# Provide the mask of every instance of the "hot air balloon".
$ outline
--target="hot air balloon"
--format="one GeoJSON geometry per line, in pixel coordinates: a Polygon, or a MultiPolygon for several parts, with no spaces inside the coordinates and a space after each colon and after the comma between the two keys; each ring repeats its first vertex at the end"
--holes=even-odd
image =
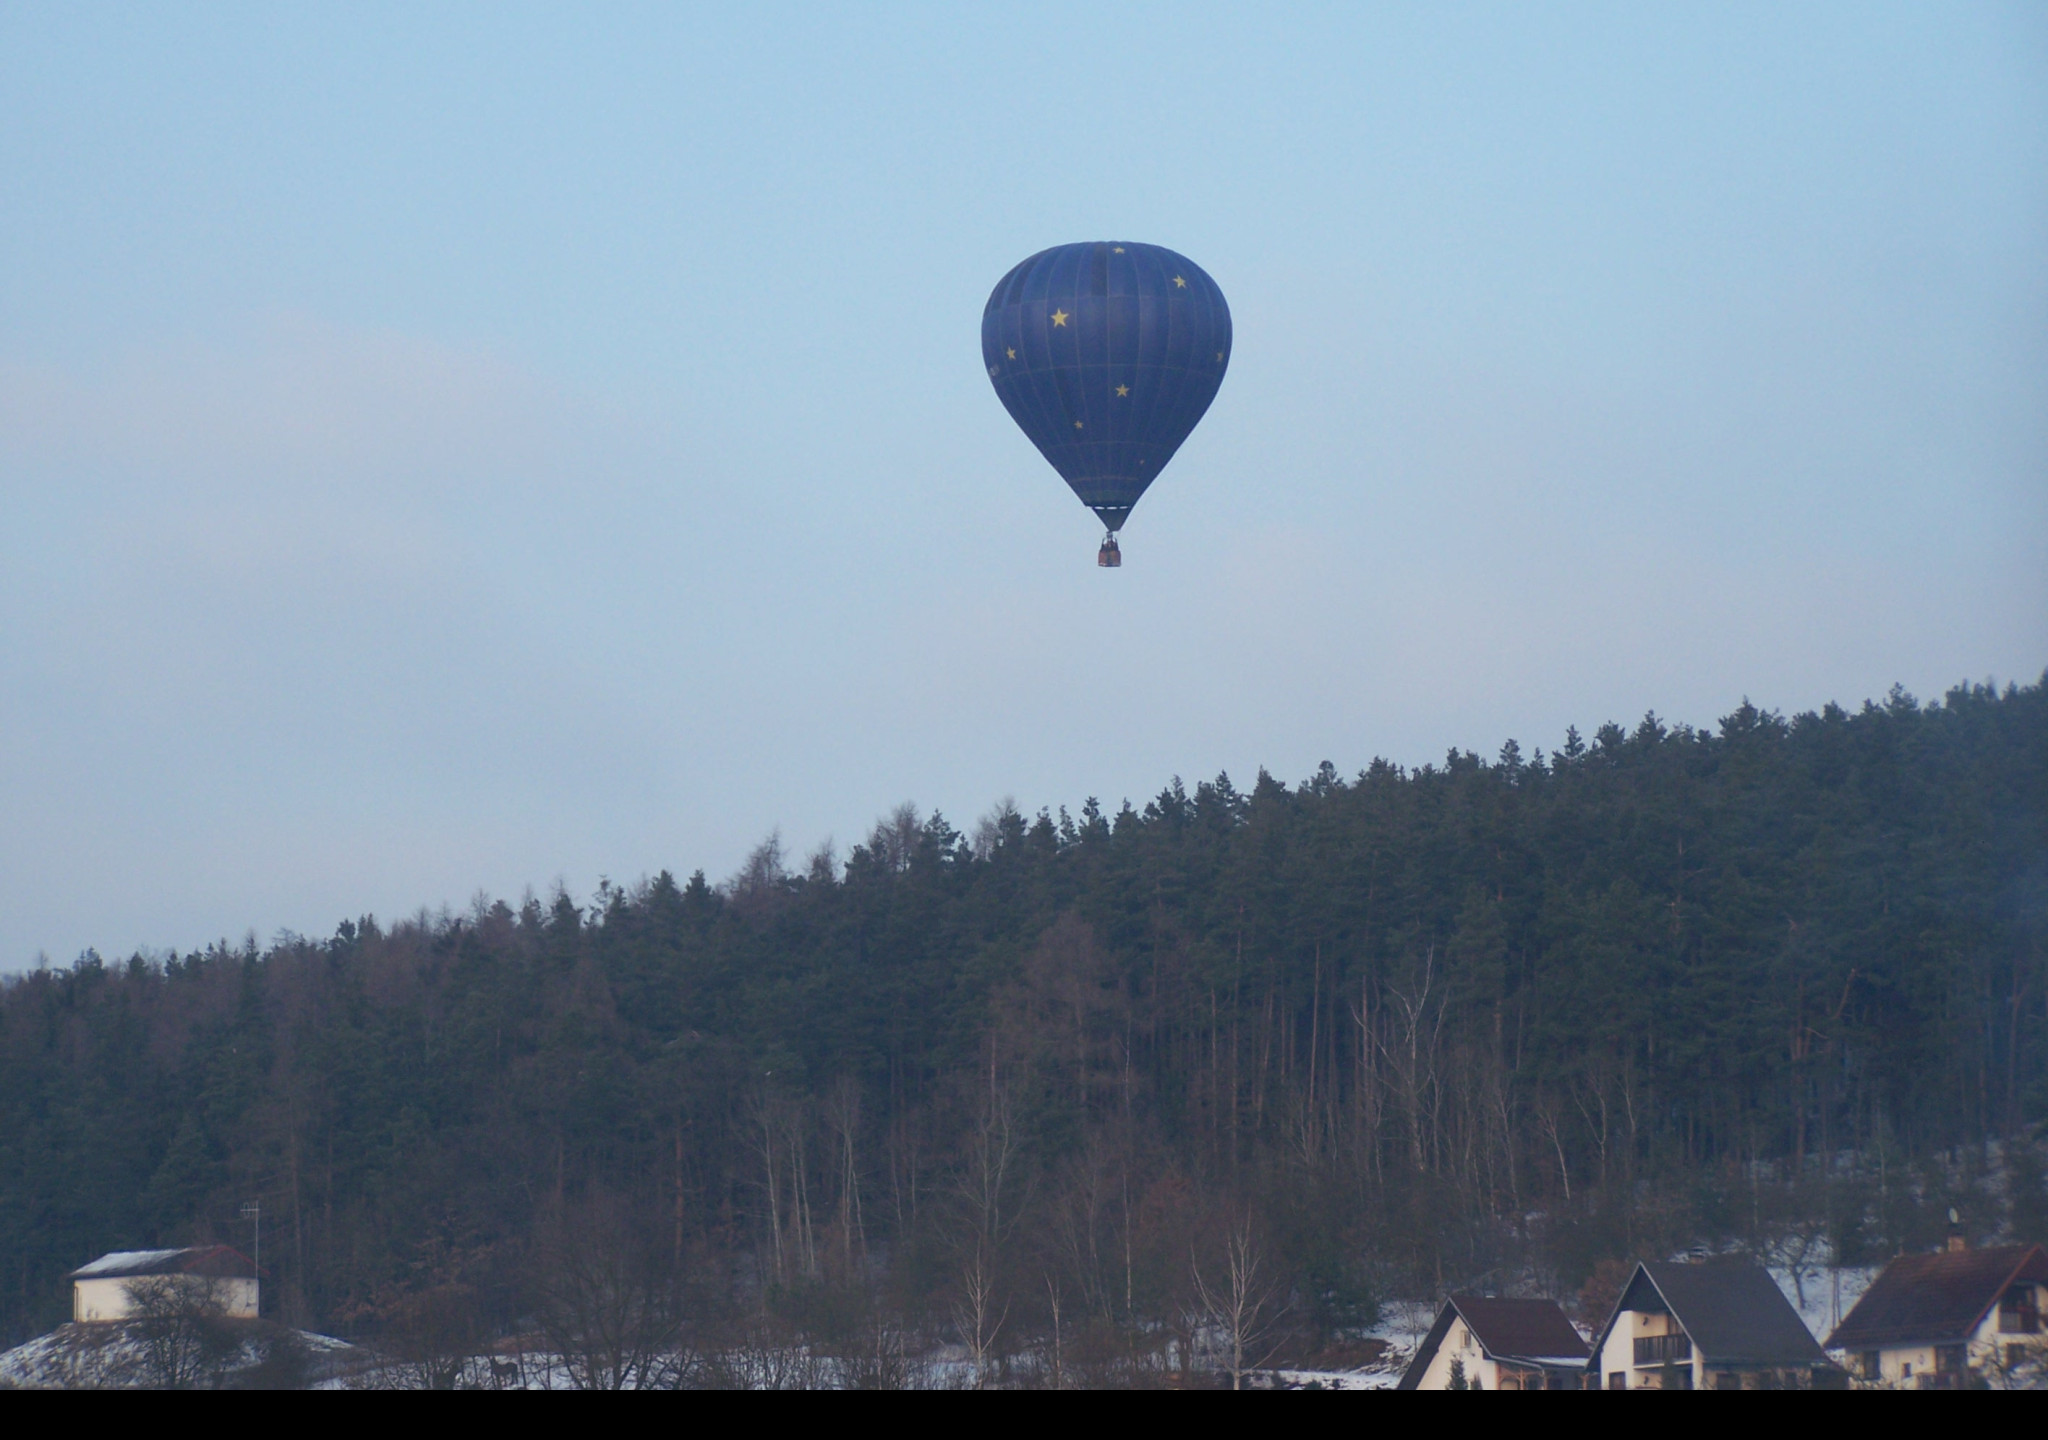
{"type": "Polygon", "coordinates": [[[995,288],[984,311],[982,338],[986,371],[1008,413],[1084,503],[1107,526],[1097,562],[1106,568],[1121,565],[1117,534],[1136,503],[1209,408],[1229,363],[1232,334],[1228,307],[1217,285],[1199,266],[1170,250],[1151,245],[1108,241],[1065,245],[1040,252],[1014,267],[995,288]]]}

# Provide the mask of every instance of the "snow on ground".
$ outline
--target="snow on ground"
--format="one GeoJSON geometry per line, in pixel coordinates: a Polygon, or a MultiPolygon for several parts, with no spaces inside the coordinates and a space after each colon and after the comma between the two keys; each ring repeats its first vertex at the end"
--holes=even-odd
{"type": "MultiPolygon", "coordinates": [[[[151,1360],[146,1346],[132,1325],[117,1323],[68,1324],[0,1354],[0,1388],[37,1389],[108,1389],[149,1388],[151,1360]]],[[[342,1367],[354,1348],[338,1338],[305,1331],[273,1331],[243,1340],[220,1367],[221,1376],[231,1385],[236,1375],[265,1364],[271,1344],[282,1335],[295,1339],[307,1358],[307,1370],[316,1378],[342,1367]]]]}
{"type": "Polygon", "coordinates": [[[1836,1270],[1822,1269],[1803,1276],[1803,1305],[1801,1301],[1801,1289],[1789,1272],[1780,1267],[1771,1267],[1769,1273],[1795,1308],[1816,1340],[1824,1344],[1829,1335],[1865,1292],[1883,1266],[1856,1266],[1836,1270]]]}
{"type": "Polygon", "coordinates": [[[1405,1366],[1405,1362],[1390,1370],[1325,1371],[1284,1369],[1258,1372],[1250,1388],[1300,1390],[1393,1390],[1397,1385],[1405,1366]]]}
{"type": "Polygon", "coordinates": [[[1433,1325],[1442,1303],[1438,1300],[1403,1300],[1389,1302],[1383,1309],[1378,1323],[1367,1333],[1370,1337],[1386,1340],[1392,1348],[1401,1350],[1405,1355],[1412,1355],[1433,1325]]]}
{"type": "Polygon", "coordinates": [[[1432,1326],[1438,1307],[1432,1301],[1390,1301],[1382,1310],[1379,1321],[1345,1348],[1358,1353],[1339,1367],[1280,1367],[1259,1371],[1250,1383],[1256,1389],[1391,1390],[1397,1385],[1422,1339],[1432,1326]]]}

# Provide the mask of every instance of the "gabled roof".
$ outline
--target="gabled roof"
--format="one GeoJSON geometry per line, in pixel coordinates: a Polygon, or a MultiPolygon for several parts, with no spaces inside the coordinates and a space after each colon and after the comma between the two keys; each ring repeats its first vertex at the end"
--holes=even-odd
{"type": "Polygon", "coordinates": [[[87,1280],[179,1275],[184,1274],[218,1278],[254,1278],[257,1272],[252,1262],[231,1247],[215,1245],[172,1249],[111,1252],[71,1272],[67,1278],[87,1280]]]}
{"type": "Polygon", "coordinates": [[[1496,1360],[1517,1359],[1558,1363],[1583,1363],[1589,1353],[1588,1346],[1553,1299],[1508,1299],[1461,1295],[1451,1297],[1448,1303],[1462,1317],[1488,1356],[1496,1360]]]}
{"type": "Polygon", "coordinates": [[[2048,1256],[2040,1245],[2014,1245],[1984,1249],[1899,1256],[1889,1263],[1828,1339],[1829,1349],[1874,1349],[1897,1343],[1936,1343],[1961,1341],[1974,1331],[2009,1286],[2022,1280],[2048,1284],[2048,1256]]]}
{"type": "Polygon", "coordinates": [[[1595,1345],[1601,1347],[1621,1314],[1634,1309],[1669,1310],[1706,1364],[1785,1366],[1827,1365],[1826,1355],[1765,1269],[1735,1256],[1692,1263],[1640,1262],[1595,1345]]]}
{"type": "Polygon", "coordinates": [[[1505,1299],[1454,1294],[1445,1303],[1396,1388],[1415,1389],[1448,1332],[1453,1319],[1462,1319],[1489,1359],[1555,1367],[1584,1366],[1589,1348],[1554,1300],[1505,1299]]]}

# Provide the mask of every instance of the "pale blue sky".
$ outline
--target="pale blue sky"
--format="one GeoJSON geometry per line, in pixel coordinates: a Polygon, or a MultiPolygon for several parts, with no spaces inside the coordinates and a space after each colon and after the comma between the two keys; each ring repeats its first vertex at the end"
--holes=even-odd
{"type": "Polygon", "coordinates": [[[1005,793],[1025,808],[1153,795],[1171,777],[1422,762],[1643,714],[1709,724],[1745,696],[1787,710],[1987,677],[2032,681],[2048,663],[2048,7],[2017,6],[969,7],[44,6],[3,3],[0,26],[0,967],[288,928],[324,935],[340,917],[699,867],[723,875],[772,827],[799,853],[910,798],[965,825],[1005,793]],[[1011,425],[979,369],[978,315],[996,278],[1044,245],[1111,236],[1168,245],[1203,264],[1232,302],[1237,347],[1217,405],[1127,527],[1122,571],[1094,568],[1095,523],[1011,425]]]}

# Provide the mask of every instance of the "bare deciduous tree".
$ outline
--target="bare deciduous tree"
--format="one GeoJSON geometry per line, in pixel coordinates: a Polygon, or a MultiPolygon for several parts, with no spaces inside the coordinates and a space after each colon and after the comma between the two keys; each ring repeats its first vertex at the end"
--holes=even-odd
{"type": "Polygon", "coordinates": [[[768,1317],[754,1316],[734,1328],[712,1355],[702,1382],[718,1387],[751,1390],[809,1390],[827,1388],[831,1379],[826,1365],[799,1335],[768,1317]]]}
{"type": "Polygon", "coordinates": [[[986,1388],[990,1361],[1008,1314],[1008,1304],[1000,1299],[992,1257],[986,1248],[977,1244],[964,1263],[961,1276],[959,1297],[954,1306],[954,1325],[961,1342],[969,1350],[975,1389],[986,1388]]]}
{"type": "Polygon", "coordinates": [[[1280,1307],[1278,1291],[1249,1220],[1239,1220],[1226,1235],[1216,1284],[1203,1275],[1198,1262],[1193,1267],[1193,1281],[1203,1326],[1209,1337],[1220,1343],[1233,1390],[1242,1389],[1245,1374],[1267,1362],[1275,1349],[1280,1307]]]}
{"type": "Polygon", "coordinates": [[[680,1280],[654,1214],[640,1215],[628,1201],[595,1192],[544,1222],[535,1247],[535,1298],[539,1323],[575,1388],[593,1390],[668,1388],[685,1382],[694,1366],[682,1342],[680,1280]]]}
{"type": "Polygon", "coordinates": [[[1441,1035],[1446,1017],[1445,997],[1437,984],[1434,967],[1435,945],[1427,948],[1421,971],[1409,988],[1388,987],[1395,1001],[1396,1023],[1395,1044],[1381,1043],[1381,1051],[1394,1075],[1408,1122],[1412,1163],[1417,1171],[1434,1170],[1440,1097],[1437,1074],[1441,1035]]]}
{"type": "Polygon", "coordinates": [[[474,1291],[466,1285],[446,1284],[396,1296],[385,1308],[386,1327],[381,1348],[392,1361],[379,1372],[380,1381],[396,1389],[449,1390],[480,1384],[485,1362],[477,1357],[484,1337],[474,1291]]]}
{"type": "Polygon", "coordinates": [[[131,1307],[126,1327],[140,1348],[143,1383],[154,1389],[191,1389],[217,1385],[240,1348],[241,1337],[227,1316],[226,1300],[219,1283],[208,1277],[174,1275],[139,1278],[125,1286],[131,1307]]]}
{"type": "Polygon", "coordinates": [[[953,1314],[955,1329],[971,1355],[976,1389],[985,1387],[989,1360],[1008,1314],[1007,1301],[1002,1298],[998,1263],[1017,1218],[1009,1197],[1018,1148],[1008,1091],[999,1075],[991,1047],[986,1087],[979,1112],[969,1129],[958,1188],[964,1212],[958,1247],[961,1257],[959,1287],[953,1314]]]}
{"type": "Polygon", "coordinates": [[[1053,1389],[1064,1390],[1063,1313],[1062,1297],[1056,1278],[1049,1273],[1045,1278],[1051,1323],[1051,1365],[1053,1389]]]}
{"type": "Polygon", "coordinates": [[[856,1256],[864,1256],[866,1247],[865,1224],[861,1201],[857,1145],[861,1126],[861,1091],[858,1081],[850,1076],[842,1076],[834,1086],[828,1104],[827,1117],[837,1142],[839,1165],[838,1221],[841,1269],[844,1277],[853,1278],[856,1256]]]}

